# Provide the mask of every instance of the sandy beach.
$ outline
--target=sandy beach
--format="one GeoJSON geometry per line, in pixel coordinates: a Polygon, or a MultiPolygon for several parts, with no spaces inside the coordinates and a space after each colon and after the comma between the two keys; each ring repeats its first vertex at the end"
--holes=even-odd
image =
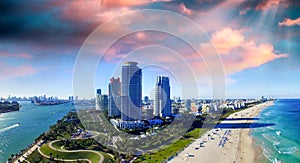
{"type": "Polygon", "coordinates": [[[236,162],[247,163],[256,162],[262,158],[262,151],[259,147],[254,144],[254,140],[249,134],[251,126],[254,120],[253,117],[257,116],[261,110],[269,106],[273,105],[273,101],[267,101],[269,102],[262,103],[236,113],[231,114],[229,117],[224,120],[219,124],[220,128],[216,128],[209,131],[197,139],[171,160],[168,162],[174,163],[191,162],[200,163],[198,162],[210,163],[214,162],[231,163],[236,162]]]}

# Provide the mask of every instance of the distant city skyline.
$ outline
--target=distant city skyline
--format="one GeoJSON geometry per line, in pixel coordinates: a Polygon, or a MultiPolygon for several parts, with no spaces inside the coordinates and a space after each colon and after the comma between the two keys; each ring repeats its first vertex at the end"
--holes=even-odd
{"type": "MultiPolygon", "coordinates": [[[[106,21],[112,19],[116,16],[137,10],[150,9],[168,10],[183,15],[201,27],[218,52],[224,65],[224,69],[226,82],[225,98],[253,98],[261,96],[280,98],[300,98],[300,88],[300,58],[298,54],[300,50],[300,22],[299,1],[294,0],[278,1],[227,1],[167,1],[163,0],[136,2],[131,3],[116,1],[112,4],[100,3],[94,0],[88,2],[82,1],[57,2],[45,1],[29,4],[22,1],[2,1],[0,6],[5,6],[6,10],[0,11],[5,17],[0,23],[2,29],[0,33],[0,97],[17,96],[23,97],[44,95],[65,98],[73,95],[73,72],[77,55],[84,41],[95,29],[106,21]]],[[[125,36],[121,38],[107,50],[105,55],[99,63],[100,68],[96,71],[94,89],[102,88],[104,94],[108,94],[107,85],[111,77],[122,77],[113,75],[114,70],[123,64],[117,61],[131,55],[142,56],[139,61],[144,71],[143,81],[142,96],[148,96],[153,99],[153,87],[156,76],[165,75],[170,77],[171,97],[178,96],[185,98],[212,98],[211,77],[204,64],[214,64],[214,62],[205,63],[199,56],[195,57],[195,52],[179,38],[162,32],[148,31],[139,31],[125,36]],[[187,74],[186,70],[181,67],[183,64],[174,60],[175,52],[190,63],[190,68],[200,72],[195,76],[200,87],[198,96],[192,94],[182,95],[181,85],[190,85],[191,78],[187,78],[183,84],[178,82],[175,75],[161,69],[143,67],[143,62],[157,61],[157,66],[171,65],[178,68],[178,74],[187,74]],[[172,49],[171,53],[167,48],[172,49]]],[[[104,39],[116,33],[135,28],[135,24],[130,24],[132,20],[145,21],[138,15],[107,30],[107,35],[103,35],[104,39]]],[[[88,99],[95,98],[95,94],[87,96],[79,97],[88,99]]],[[[194,33],[192,31],[184,36],[192,38],[194,33]]],[[[91,56],[98,53],[91,48],[91,56]]],[[[183,24],[182,29],[190,29],[183,24]]],[[[201,47],[207,45],[205,39],[201,47]]],[[[179,30],[178,25],[173,28],[179,30]]],[[[202,56],[208,55],[205,52],[202,56]]],[[[167,24],[173,22],[163,22],[167,24]]]]}

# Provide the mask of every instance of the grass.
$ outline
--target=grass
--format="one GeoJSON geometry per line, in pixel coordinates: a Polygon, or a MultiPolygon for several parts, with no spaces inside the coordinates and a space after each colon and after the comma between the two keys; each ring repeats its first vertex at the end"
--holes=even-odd
{"type": "Polygon", "coordinates": [[[169,146],[159,150],[160,151],[154,152],[156,153],[144,154],[144,155],[140,157],[136,160],[133,162],[162,162],[169,158],[170,157],[174,155],[179,151],[192,142],[192,140],[190,139],[181,139],[169,146]]]}
{"type": "Polygon", "coordinates": [[[204,128],[195,128],[195,129],[185,134],[184,137],[188,138],[192,138],[196,139],[200,137],[202,135],[210,129],[204,128]]]}
{"type": "Polygon", "coordinates": [[[62,158],[65,159],[75,160],[82,159],[87,159],[93,162],[94,163],[98,163],[100,159],[100,156],[92,152],[87,152],[89,151],[83,152],[63,152],[54,150],[50,148],[48,144],[44,144],[40,149],[40,151],[44,154],[48,156],[50,156],[50,153],[53,157],[57,158],[57,155],[61,160],[62,158]]]}
{"type": "Polygon", "coordinates": [[[59,141],[52,143],[52,147],[54,147],[56,149],[61,150],[61,146],[63,146],[63,142],[62,141],[59,141]]]}
{"type": "Polygon", "coordinates": [[[104,157],[104,158],[103,162],[106,163],[114,163],[115,161],[110,155],[104,152],[100,152],[104,157]]]}
{"type": "MultiPolygon", "coordinates": [[[[66,163],[63,161],[51,160],[48,158],[44,157],[36,150],[28,156],[26,160],[30,162],[36,162],[51,163],[66,163]]],[[[71,161],[67,163],[88,163],[87,161],[83,160],[79,161],[71,161]]],[[[28,163],[25,161],[21,162],[24,163],[28,163]]]]}
{"type": "MultiPolygon", "coordinates": [[[[108,163],[114,163],[115,161],[112,157],[104,152],[98,152],[101,153],[104,157],[104,158],[103,162],[108,163]]],[[[53,143],[52,142],[52,147],[56,148],[54,149],[59,149],[60,150],[64,143],[62,141],[58,141],[53,143]]],[[[53,156],[55,156],[54,154],[53,156]]]]}

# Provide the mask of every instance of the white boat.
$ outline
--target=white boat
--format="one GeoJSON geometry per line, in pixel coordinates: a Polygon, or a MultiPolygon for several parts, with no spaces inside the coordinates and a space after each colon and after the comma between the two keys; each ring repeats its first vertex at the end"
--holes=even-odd
{"type": "Polygon", "coordinates": [[[281,135],[281,131],[276,131],[276,133],[279,137],[281,135]]]}

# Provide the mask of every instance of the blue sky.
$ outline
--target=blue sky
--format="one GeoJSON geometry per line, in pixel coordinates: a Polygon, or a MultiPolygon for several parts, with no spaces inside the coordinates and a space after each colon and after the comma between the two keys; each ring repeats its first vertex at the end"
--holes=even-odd
{"type": "MultiPolygon", "coordinates": [[[[30,96],[47,94],[54,96],[67,97],[73,94],[73,73],[77,55],[84,42],[91,33],[108,20],[114,20],[118,16],[134,11],[145,9],[157,9],[171,11],[186,17],[201,27],[206,35],[202,37],[203,43],[198,46],[204,51],[201,55],[209,57],[209,53],[218,53],[222,60],[225,73],[226,98],[270,96],[275,97],[300,97],[300,54],[300,9],[300,2],[296,0],[268,0],[256,1],[236,0],[218,1],[208,0],[182,1],[160,0],[123,1],[119,0],[113,1],[94,0],[88,1],[32,1],[31,2],[12,0],[0,2],[1,19],[0,44],[0,97],[15,96],[30,96]],[[214,49],[205,49],[206,44],[213,45],[214,49]]],[[[205,61],[198,56],[192,48],[176,36],[157,31],[141,31],[139,32],[131,33],[121,38],[108,49],[95,75],[95,84],[93,88],[100,88],[107,93],[107,84],[112,76],[121,77],[111,72],[128,59],[137,59],[142,67],[146,66],[143,72],[143,95],[150,95],[157,75],[167,75],[171,77],[171,96],[183,96],[187,98],[212,98],[212,87],[210,76],[206,68],[205,64],[213,65],[219,63],[212,59],[205,61]],[[191,81],[195,79],[199,89],[198,95],[191,93],[182,94],[182,88],[194,89],[191,81]],[[182,57],[186,63],[197,74],[192,76],[184,66],[182,57]],[[149,63],[154,63],[159,67],[167,67],[171,71],[150,67],[149,63]],[[176,58],[175,52],[181,57],[176,58]],[[185,77],[185,81],[179,80],[185,77]]],[[[132,22],[144,22],[140,15],[136,15],[127,20],[118,20],[99,38],[104,40],[119,32],[134,29],[137,24],[132,22]]],[[[191,31],[182,35],[192,39],[196,34],[189,25],[179,23],[170,30],[189,30],[191,31]]],[[[171,22],[159,22],[162,18],[153,17],[158,26],[164,26],[171,22]]]]}

